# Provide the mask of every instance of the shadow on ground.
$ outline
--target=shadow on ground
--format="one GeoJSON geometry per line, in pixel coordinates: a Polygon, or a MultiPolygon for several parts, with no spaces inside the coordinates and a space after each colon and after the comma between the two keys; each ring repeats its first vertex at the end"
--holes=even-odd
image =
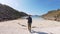
{"type": "Polygon", "coordinates": [[[27,26],[19,23],[18,24],[24,27],[25,27],[27,26]]]}
{"type": "Polygon", "coordinates": [[[35,34],[33,33],[40,34],[47,34],[49,33],[41,32],[33,31],[30,33],[35,34]]]}

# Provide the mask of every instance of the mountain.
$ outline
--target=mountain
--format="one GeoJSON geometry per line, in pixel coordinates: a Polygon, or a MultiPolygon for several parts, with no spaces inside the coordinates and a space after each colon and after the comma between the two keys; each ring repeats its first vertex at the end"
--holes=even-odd
{"type": "Polygon", "coordinates": [[[27,16],[29,15],[25,13],[14,9],[11,7],[6,5],[0,4],[0,21],[11,20],[23,17],[23,16],[27,16]]]}
{"type": "Polygon", "coordinates": [[[60,21],[60,9],[58,9],[56,10],[47,11],[49,12],[48,13],[41,16],[45,19],[51,20],[60,21]]]}

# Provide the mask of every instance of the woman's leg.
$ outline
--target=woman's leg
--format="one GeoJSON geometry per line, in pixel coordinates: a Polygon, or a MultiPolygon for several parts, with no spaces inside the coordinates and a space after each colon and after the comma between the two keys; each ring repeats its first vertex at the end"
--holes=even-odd
{"type": "Polygon", "coordinates": [[[31,23],[28,23],[28,29],[31,33],[31,23]]]}

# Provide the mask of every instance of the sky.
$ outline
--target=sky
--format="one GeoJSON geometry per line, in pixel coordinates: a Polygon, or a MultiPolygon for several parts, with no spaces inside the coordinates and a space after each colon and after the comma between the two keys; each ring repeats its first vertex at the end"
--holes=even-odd
{"type": "Polygon", "coordinates": [[[42,15],[46,13],[51,10],[53,10],[60,9],[60,0],[0,0],[1,5],[2,4],[5,4],[19,11],[25,12],[25,13],[33,15],[42,15]]]}

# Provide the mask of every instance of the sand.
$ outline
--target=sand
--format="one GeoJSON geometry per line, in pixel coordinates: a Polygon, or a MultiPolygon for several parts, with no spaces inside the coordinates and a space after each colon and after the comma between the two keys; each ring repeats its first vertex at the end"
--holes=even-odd
{"type": "Polygon", "coordinates": [[[33,18],[32,27],[32,32],[29,32],[27,28],[27,20],[25,19],[15,19],[17,20],[12,20],[8,21],[0,22],[0,34],[60,34],[60,22],[47,20],[34,19],[33,18]]]}

